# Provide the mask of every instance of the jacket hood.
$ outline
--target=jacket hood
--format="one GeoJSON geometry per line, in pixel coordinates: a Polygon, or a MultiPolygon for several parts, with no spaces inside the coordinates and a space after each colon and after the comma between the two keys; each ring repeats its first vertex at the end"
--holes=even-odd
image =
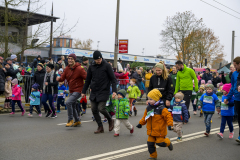
{"type": "MultiPolygon", "coordinates": [[[[105,63],[107,63],[107,61],[103,58],[102,57],[102,62],[99,66],[105,63]]],[[[94,60],[92,63],[92,65],[97,65],[94,60]]]]}
{"type": "Polygon", "coordinates": [[[68,68],[73,70],[77,67],[82,65],[81,64],[77,62],[76,62],[74,66],[72,67],[70,67],[70,65],[67,66],[68,68]]]}

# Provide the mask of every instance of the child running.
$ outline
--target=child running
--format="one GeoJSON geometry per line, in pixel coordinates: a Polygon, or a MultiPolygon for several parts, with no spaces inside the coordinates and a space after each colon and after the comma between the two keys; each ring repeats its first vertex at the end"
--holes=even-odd
{"type": "Polygon", "coordinates": [[[18,80],[16,78],[12,80],[12,113],[11,111],[10,115],[14,115],[15,113],[15,103],[17,103],[22,112],[22,114],[20,115],[24,116],[25,111],[23,107],[22,108],[21,97],[21,88],[18,84],[18,80]]]}
{"type": "Polygon", "coordinates": [[[62,112],[60,110],[60,106],[64,106],[66,111],[66,108],[67,110],[65,103],[66,92],[66,88],[64,84],[64,80],[63,82],[59,82],[58,92],[57,107],[57,113],[58,113],[62,112]]]}
{"type": "Polygon", "coordinates": [[[187,123],[188,121],[188,112],[187,108],[185,104],[185,101],[183,101],[184,95],[183,93],[179,92],[175,94],[175,101],[173,106],[171,105],[170,107],[172,111],[173,117],[173,131],[177,133],[178,136],[177,141],[182,141],[182,129],[183,123],[187,123]]]}
{"type": "Polygon", "coordinates": [[[198,107],[199,109],[202,108],[204,114],[205,120],[204,120],[206,128],[206,132],[204,134],[207,136],[209,136],[211,129],[211,120],[213,115],[215,111],[215,105],[217,108],[220,107],[220,101],[218,99],[217,95],[213,93],[214,86],[212,84],[208,84],[207,86],[206,84],[206,93],[203,94],[198,102],[198,107]]]}
{"type": "Polygon", "coordinates": [[[134,111],[135,117],[137,114],[137,110],[134,104],[134,108],[132,108],[133,104],[132,104],[134,100],[135,100],[141,96],[141,92],[137,86],[136,85],[136,79],[131,79],[130,82],[130,86],[128,88],[127,93],[129,93],[129,97],[130,109],[130,116],[132,115],[132,111],[134,111]]]}
{"type": "Polygon", "coordinates": [[[155,144],[161,147],[168,147],[171,152],[173,150],[173,146],[169,139],[167,137],[166,139],[167,133],[167,125],[170,129],[172,125],[173,127],[173,119],[167,108],[165,107],[164,102],[160,99],[162,95],[158,89],[153,89],[148,93],[148,97],[149,103],[146,109],[142,118],[139,122],[139,123],[136,127],[141,129],[143,124],[144,126],[147,122],[147,131],[148,139],[147,143],[148,147],[148,150],[150,154],[150,158],[147,160],[155,160],[157,159],[157,155],[156,148],[155,144]]]}
{"type": "Polygon", "coordinates": [[[120,125],[122,121],[128,130],[129,128],[131,135],[134,131],[134,129],[133,125],[131,125],[128,119],[130,110],[129,103],[127,99],[126,97],[125,99],[126,93],[127,92],[123,89],[120,89],[117,94],[118,100],[113,99],[116,97],[112,96],[113,100],[114,107],[115,105],[116,107],[116,122],[114,126],[114,130],[115,132],[114,137],[118,137],[120,132],[120,125]]]}
{"type": "Polygon", "coordinates": [[[234,131],[233,124],[234,108],[234,98],[232,97],[228,102],[228,104],[226,104],[225,105],[224,100],[227,99],[227,96],[231,88],[231,84],[229,83],[230,84],[225,84],[222,89],[223,94],[221,102],[221,109],[219,107],[218,110],[221,110],[221,117],[222,116],[221,120],[220,133],[217,134],[217,136],[221,139],[223,139],[223,135],[226,123],[226,121],[229,127],[230,132],[229,137],[231,139],[233,138],[234,134],[233,129],[234,131]]]}
{"type": "MultiPolygon", "coordinates": [[[[115,109],[112,97],[112,95],[110,92],[109,98],[106,104],[106,109],[111,117],[113,117],[115,114],[115,109]]],[[[107,123],[107,120],[106,117],[103,121],[103,123],[107,123]]]]}
{"type": "Polygon", "coordinates": [[[6,77],[5,88],[5,99],[4,108],[7,108],[5,109],[10,108],[11,108],[10,105],[11,100],[12,96],[12,92],[11,83],[12,77],[8,76],[6,77]]]}
{"type": "Polygon", "coordinates": [[[36,108],[39,115],[39,117],[43,117],[42,116],[40,108],[40,92],[38,90],[39,86],[40,88],[39,84],[35,83],[36,84],[32,85],[32,91],[30,97],[29,95],[30,103],[30,111],[28,112],[31,112],[27,115],[30,117],[32,117],[32,115],[33,107],[34,107],[36,108]]]}

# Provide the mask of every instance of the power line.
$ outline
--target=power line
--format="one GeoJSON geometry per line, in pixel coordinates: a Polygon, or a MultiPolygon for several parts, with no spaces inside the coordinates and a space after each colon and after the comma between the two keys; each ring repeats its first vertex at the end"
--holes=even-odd
{"type": "Polygon", "coordinates": [[[219,4],[235,12],[239,14],[240,14],[240,13],[226,6],[219,2],[215,0],[212,0],[219,4]]]}
{"type": "Polygon", "coordinates": [[[240,19],[240,18],[237,17],[225,11],[214,6],[202,0],[199,0],[217,9],[221,11],[234,17],[238,19],[240,19]]]}

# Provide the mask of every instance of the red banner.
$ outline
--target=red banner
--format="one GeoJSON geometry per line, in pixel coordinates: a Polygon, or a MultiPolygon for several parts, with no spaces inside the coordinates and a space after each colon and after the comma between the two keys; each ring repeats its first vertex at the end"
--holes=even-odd
{"type": "Polygon", "coordinates": [[[119,40],[119,53],[128,53],[128,40],[124,39],[126,40],[119,40]]]}

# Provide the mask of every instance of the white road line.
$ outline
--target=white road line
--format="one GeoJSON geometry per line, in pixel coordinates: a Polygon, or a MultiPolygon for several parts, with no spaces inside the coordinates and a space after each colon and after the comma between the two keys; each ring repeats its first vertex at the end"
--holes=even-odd
{"type": "MultiPolygon", "coordinates": [[[[94,122],[96,121],[90,120],[86,121],[80,121],[83,123],[94,122]]],[[[66,125],[68,123],[59,123],[61,124],[56,124],[59,125],[66,125]]],[[[115,119],[117,118],[113,118],[111,119],[115,119]]],[[[104,120],[103,118],[102,120],[104,120]]]]}
{"type": "MultiPolygon", "coordinates": [[[[92,156],[78,159],[76,160],[87,160],[98,159],[102,157],[108,156],[119,153],[124,152],[125,152],[125,153],[120,155],[126,155],[126,156],[138,153],[143,152],[148,150],[147,148],[147,144],[142,144],[144,145],[140,145],[136,146],[123,149],[109,152],[105,153],[92,156]],[[142,147],[146,147],[146,148],[135,151],[128,152],[126,153],[126,151],[135,150],[135,149],[144,148],[142,147]]],[[[201,136],[199,137],[204,137],[204,135],[200,135],[197,134],[202,134],[206,132],[204,131],[200,131],[202,132],[198,132],[186,135],[183,135],[183,138],[185,138],[184,141],[188,141],[186,140],[191,139],[193,138],[191,137],[190,136],[198,135],[199,136],[194,136],[196,137],[201,136]],[[190,138],[186,138],[187,137],[190,137],[190,138]]],[[[211,129],[211,131],[215,131],[216,132],[211,132],[211,134],[212,134],[219,132],[219,129],[221,128],[213,128],[215,129],[211,129]]],[[[170,142],[171,140],[173,144],[178,143],[177,141],[173,141],[177,139],[177,137],[172,137],[174,138],[170,138],[170,142]]],[[[233,124],[234,128],[238,128],[238,124],[233,124]]],[[[115,155],[111,157],[107,157],[110,158],[117,156],[119,155],[115,155]]],[[[102,159],[100,160],[104,160],[106,159],[102,159]]],[[[226,129],[229,127],[224,128],[226,129]]],[[[106,160],[108,160],[107,158],[106,160]]]]}
{"type": "MultiPolygon", "coordinates": [[[[132,151],[127,153],[116,155],[109,157],[101,159],[99,160],[111,160],[120,158],[129,156],[134,154],[138,154],[139,153],[148,151],[148,150],[147,146],[146,148],[140,150],[132,151]]],[[[202,137],[206,137],[206,136],[202,134],[200,135],[199,135],[192,137],[184,139],[182,139],[184,140],[180,142],[174,141],[173,140],[172,144],[176,144],[188,141],[195,139],[197,139],[202,137]]],[[[215,131],[213,132],[209,133],[211,134],[215,134],[219,132],[220,131],[215,131]]],[[[161,148],[158,146],[156,146],[156,148],[161,148]]],[[[237,125],[235,128],[239,128],[237,125]]],[[[87,159],[86,159],[84,160],[89,160],[87,159]]]]}

